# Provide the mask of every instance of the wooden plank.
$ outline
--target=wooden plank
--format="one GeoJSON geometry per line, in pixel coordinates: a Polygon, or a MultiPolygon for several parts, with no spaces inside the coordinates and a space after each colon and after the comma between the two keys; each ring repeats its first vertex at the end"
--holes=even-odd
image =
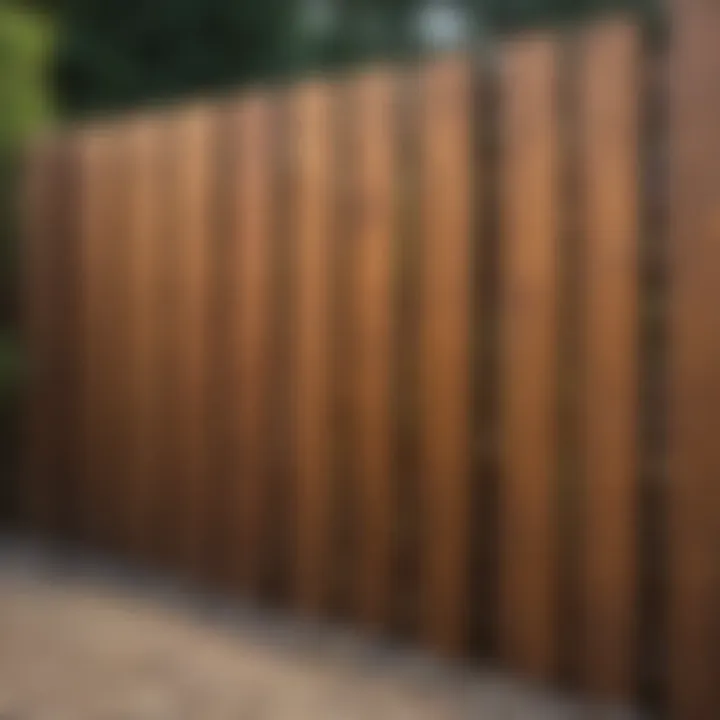
{"type": "Polygon", "coordinates": [[[151,529],[149,561],[174,569],[180,567],[179,535],[181,531],[184,499],[179,491],[182,474],[183,454],[177,450],[181,443],[181,429],[184,398],[182,363],[179,359],[184,347],[185,337],[185,318],[179,309],[181,305],[183,256],[178,249],[178,227],[184,221],[177,209],[181,202],[178,171],[177,109],[172,109],[154,116],[157,127],[157,182],[154,201],[157,207],[157,226],[154,233],[157,246],[157,263],[155,267],[157,311],[156,342],[156,372],[154,380],[157,394],[157,420],[153,442],[156,457],[153,477],[152,508],[149,512],[151,529]]]}
{"type": "Polygon", "coordinates": [[[77,224],[77,207],[78,197],[76,156],[73,142],[67,137],[57,137],[54,149],[54,157],[48,181],[52,184],[52,216],[48,230],[51,239],[48,244],[46,261],[50,264],[49,282],[51,321],[51,342],[49,366],[52,379],[49,386],[48,398],[52,405],[52,430],[54,449],[54,464],[51,475],[55,493],[52,528],[60,538],[77,539],[79,530],[78,495],[78,478],[82,469],[82,447],[80,435],[81,412],[78,400],[81,377],[80,370],[81,326],[80,307],[82,291],[82,279],[80,275],[77,224]]]}
{"type": "Polygon", "coordinates": [[[177,561],[185,572],[202,577],[206,569],[209,521],[208,468],[207,356],[209,325],[209,269],[211,242],[209,204],[211,161],[210,147],[211,115],[208,108],[199,105],[183,109],[171,122],[174,182],[172,208],[174,219],[172,244],[175,284],[172,310],[174,329],[172,340],[178,352],[174,357],[178,397],[171,461],[174,466],[174,479],[178,496],[177,561]]]}
{"type": "Polygon", "coordinates": [[[428,644],[446,653],[458,653],[465,647],[467,628],[469,564],[469,517],[470,387],[469,383],[470,281],[470,140],[471,79],[470,64],[462,57],[437,62],[425,70],[420,82],[423,101],[420,136],[421,170],[421,215],[422,251],[420,275],[419,383],[420,403],[420,510],[421,514],[420,593],[421,634],[428,644]]]}
{"type": "Polygon", "coordinates": [[[127,149],[128,126],[119,120],[106,125],[107,141],[101,170],[106,190],[102,228],[98,230],[104,237],[101,301],[103,305],[102,348],[103,400],[106,412],[103,429],[105,456],[102,479],[105,513],[103,532],[106,545],[115,553],[127,555],[129,551],[127,520],[132,501],[130,490],[135,480],[130,478],[132,450],[133,417],[131,367],[132,342],[130,241],[132,208],[131,159],[127,149]]]}
{"type": "Polygon", "coordinates": [[[670,716],[684,720],[696,720],[720,716],[720,653],[720,529],[720,444],[717,439],[717,428],[720,424],[720,340],[715,309],[720,278],[720,175],[720,98],[717,81],[720,74],[720,8],[717,4],[690,0],[676,0],[673,4],[673,42],[670,55],[671,75],[670,102],[671,189],[670,204],[670,267],[671,271],[670,384],[669,582],[670,716]]]}
{"type": "Polygon", "coordinates": [[[231,257],[229,305],[232,319],[232,356],[235,428],[233,432],[236,441],[231,482],[235,523],[231,554],[233,562],[232,576],[245,592],[258,593],[262,577],[262,566],[265,555],[263,522],[266,518],[267,452],[266,436],[269,428],[271,316],[272,204],[272,103],[266,96],[257,95],[242,101],[232,118],[234,157],[233,194],[233,235],[229,252],[231,257]]]}
{"type": "Polygon", "coordinates": [[[639,161],[639,46],[635,29],[626,23],[614,22],[597,26],[583,38],[577,94],[579,100],[580,178],[583,201],[581,211],[584,245],[582,340],[584,361],[581,453],[583,465],[582,555],[584,651],[582,672],[586,688],[604,697],[632,700],[636,679],[637,522],[638,279],[639,161]]]}
{"type": "Polygon", "coordinates": [[[354,232],[351,271],[352,353],[353,435],[355,503],[356,610],[362,623],[375,630],[383,626],[390,620],[394,551],[394,527],[397,509],[396,490],[393,486],[393,337],[394,313],[393,271],[395,216],[394,77],[386,73],[376,72],[360,76],[353,88],[352,100],[354,171],[350,192],[358,214],[354,232]]]}
{"type": "Polygon", "coordinates": [[[101,371],[103,378],[104,427],[102,431],[105,457],[101,480],[104,508],[103,541],[113,553],[127,554],[126,521],[130,499],[128,495],[130,432],[132,422],[129,365],[129,343],[131,335],[129,309],[130,272],[128,235],[130,210],[129,157],[125,150],[125,124],[114,120],[103,129],[107,136],[100,172],[106,187],[102,225],[98,230],[103,239],[101,303],[102,327],[98,328],[101,335],[101,371]]]}
{"type": "Polygon", "coordinates": [[[80,285],[76,237],[74,230],[76,189],[74,181],[73,144],[68,137],[45,138],[34,148],[28,160],[25,190],[26,242],[24,257],[27,300],[27,338],[29,353],[30,386],[28,396],[28,483],[28,519],[34,516],[37,530],[67,539],[77,533],[78,429],[79,419],[77,397],[78,385],[79,301],[80,285]]]}
{"type": "Polygon", "coordinates": [[[304,611],[319,612],[327,601],[331,560],[331,480],[329,311],[330,205],[331,186],[330,165],[330,89],[318,81],[305,84],[296,89],[290,104],[293,124],[293,236],[291,240],[293,297],[291,302],[293,342],[292,355],[292,446],[294,481],[293,523],[295,536],[294,593],[296,604],[304,611]]]}
{"type": "Polygon", "coordinates": [[[501,575],[500,582],[500,650],[506,662],[517,670],[538,677],[549,677],[556,669],[558,651],[556,639],[557,534],[557,435],[558,173],[558,122],[556,90],[557,49],[553,37],[530,36],[508,44],[503,51],[501,71],[501,267],[501,440],[502,476],[500,490],[501,575]]]}
{"type": "Polygon", "coordinates": [[[115,362],[112,334],[114,330],[111,302],[109,296],[115,270],[113,261],[110,204],[112,191],[112,137],[105,128],[93,127],[79,132],[76,137],[79,159],[79,184],[80,200],[79,241],[84,280],[83,322],[85,330],[83,352],[85,369],[83,387],[83,424],[84,466],[81,481],[82,506],[80,511],[83,534],[91,542],[102,545],[109,541],[117,508],[110,501],[109,486],[115,477],[111,446],[113,388],[109,386],[111,364],[115,362]]]}
{"type": "Polygon", "coordinates": [[[54,306],[51,244],[53,223],[53,206],[58,177],[55,168],[57,157],[57,140],[44,139],[33,147],[27,156],[24,170],[23,205],[23,264],[24,334],[28,357],[28,381],[24,467],[24,481],[22,487],[21,509],[24,525],[35,532],[51,533],[54,521],[55,494],[53,487],[54,428],[52,375],[54,306]]]}
{"type": "Polygon", "coordinates": [[[159,242],[159,203],[158,190],[159,126],[150,117],[133,119],[126,128],[123,140],[127,158],[128,226],[126,239],[128,256],[128,356],[127,360],[129,415],[125,529],[127,548],[135,557],[146,561],[153,553],[153,515],[157,494],[158,451],[159,395],[158,389],[159,297],[156,286],[158,278],[157,268],[161,260],[159,242]]]}

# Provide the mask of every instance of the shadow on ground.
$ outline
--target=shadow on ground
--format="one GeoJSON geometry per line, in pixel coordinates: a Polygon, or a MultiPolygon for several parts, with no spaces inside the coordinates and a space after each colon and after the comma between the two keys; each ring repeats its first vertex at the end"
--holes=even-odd
{"type": "Polygon", "coordinates": [[[374,643],[337,628],[321,627],[198,595],[168,581],[153,579],[104,560],[10,539],[0,542],[0,720],[423,720],[600,720],[638,717],[625,710],[593,707],[490,673],[438,661],[426,656],[374,643]]]}

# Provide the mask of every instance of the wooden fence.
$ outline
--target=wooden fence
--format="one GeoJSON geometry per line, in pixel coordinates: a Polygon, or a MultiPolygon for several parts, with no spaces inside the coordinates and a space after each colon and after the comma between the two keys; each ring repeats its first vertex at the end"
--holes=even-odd
{"type": "Polygon", "coordinates": [[[707,3],[685,1],[668,54],[651,55],[632,23],[610,20],[564,35],[539,33],[505,41],[489,64],[465,56],[252,92],[222,102],[167,109],[72,130],[37,145],[28,162],[26,296],[31,370],[25,516],[36,530],[86,543],[188,576],[213,588],[355,622],[453,654],[469,654],[536,678],[563,682],[600,696],[668,705],[678,720],[719,718],[720,492],[720,348],[715,308],[720,284],[720,102],[717,96],[719,13],[707,3]]]}

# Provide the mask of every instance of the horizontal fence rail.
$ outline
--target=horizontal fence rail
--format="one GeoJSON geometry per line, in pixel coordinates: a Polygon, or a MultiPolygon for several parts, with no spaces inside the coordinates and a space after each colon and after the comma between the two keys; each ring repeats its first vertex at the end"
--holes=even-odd
{"type": "Polygon", "coordinates": [[[28,159],[26,191],[26,321],[31,377],[27,402],[28,443],[24,511],[28,526],[41,533],[85,543],[256,601],[285,604],[311,616],[340,616],[375,632],[410,638],[442,653],[494,660],[527,677],[572,684],[596,697],[668,706],[677,720],[720,717],[718,679],[720,636],[720,455],[713,435],[720,421],[720,349],[714,305],[720,273],[717,207],[720,200],[720,104],[708,98],[720,70],[714,7],[678,2],[678,37],[667,56],[651,58],[634,23],[613,19],[565,34],[541,32],[504,41],[491,65],[468,56],[444,57],[413,68],[376,68],[347,78],[322,80],[92,124],[39,142],[28,159]],[[658,69],[670,84],[649,82],[658,69]]]}

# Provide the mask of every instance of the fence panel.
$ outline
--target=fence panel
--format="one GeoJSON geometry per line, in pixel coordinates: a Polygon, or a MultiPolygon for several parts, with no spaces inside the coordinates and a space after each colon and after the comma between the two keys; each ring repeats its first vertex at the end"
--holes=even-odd
{"type": "Polygon", "coordinates": [[[684,720],[717,716],[720,578],[720,445],[713,437],[720,405],[720,345],[713,311],[720,261],[717,210],[720,176],[718,11],[699,0],[676,0],[677,31],[670,49],[670,162],[669,426],[671,484],[656,489],[667,499],[666,547],[649,549],[666,582],[657,598],[647,598],[648,548],[641,546],[642,422],[651,409],[639,390],[649,343],[644,329],[643,216],[646,198],[643,44],[636,25],[604,21],[576,35],[577,63],[568,71],[565,36],[528,34],[499,45],[499,62],[477,72],[478,57],[457,56],[431,60],[415,71],[376,69],[344,81],[310,81],[282,91],[258,90],[222,106],[192,105],[86,127],[39,145],[29,159],[26,189],[26,316],[32,380],[28,400],[28,472],[23,504],[29,525],[50,534],[77,533],[85,542],[211,580],[260,598],[269,585],[289,585],[291,605],[313,615],[331,611],[335,589],[352,589],[352,614],[367,628],[417,624],[422,643],[447,654],[474,651],[472,629],[494,625],[471,600],[479,583],[498,600],[498,653],[507,666],[532,677],[552,678],[570,655],[563,610],[579,611],[578,681],[598,698],[636,698],[649,632],[669,635],[669,655],[657,661],[668,676],[672,716],[684,720]],[[499,460],[496,499],[490,462],[474,462],[476,445],[499,460]],[[568,399],[582,422],[566,434],[562,425],[568,399]],[[649,601],[668,611],[637,631],[649,601]],[[581,276],[570,284],[559,271],[572,263],[581,276]],[[565,452],[578,461],[577,477],[565,471],[565,452]],[[476,533],[478,503],[488,529],[476,533]],[[567,508],[578,513],[563,533],[567,508]]]}

